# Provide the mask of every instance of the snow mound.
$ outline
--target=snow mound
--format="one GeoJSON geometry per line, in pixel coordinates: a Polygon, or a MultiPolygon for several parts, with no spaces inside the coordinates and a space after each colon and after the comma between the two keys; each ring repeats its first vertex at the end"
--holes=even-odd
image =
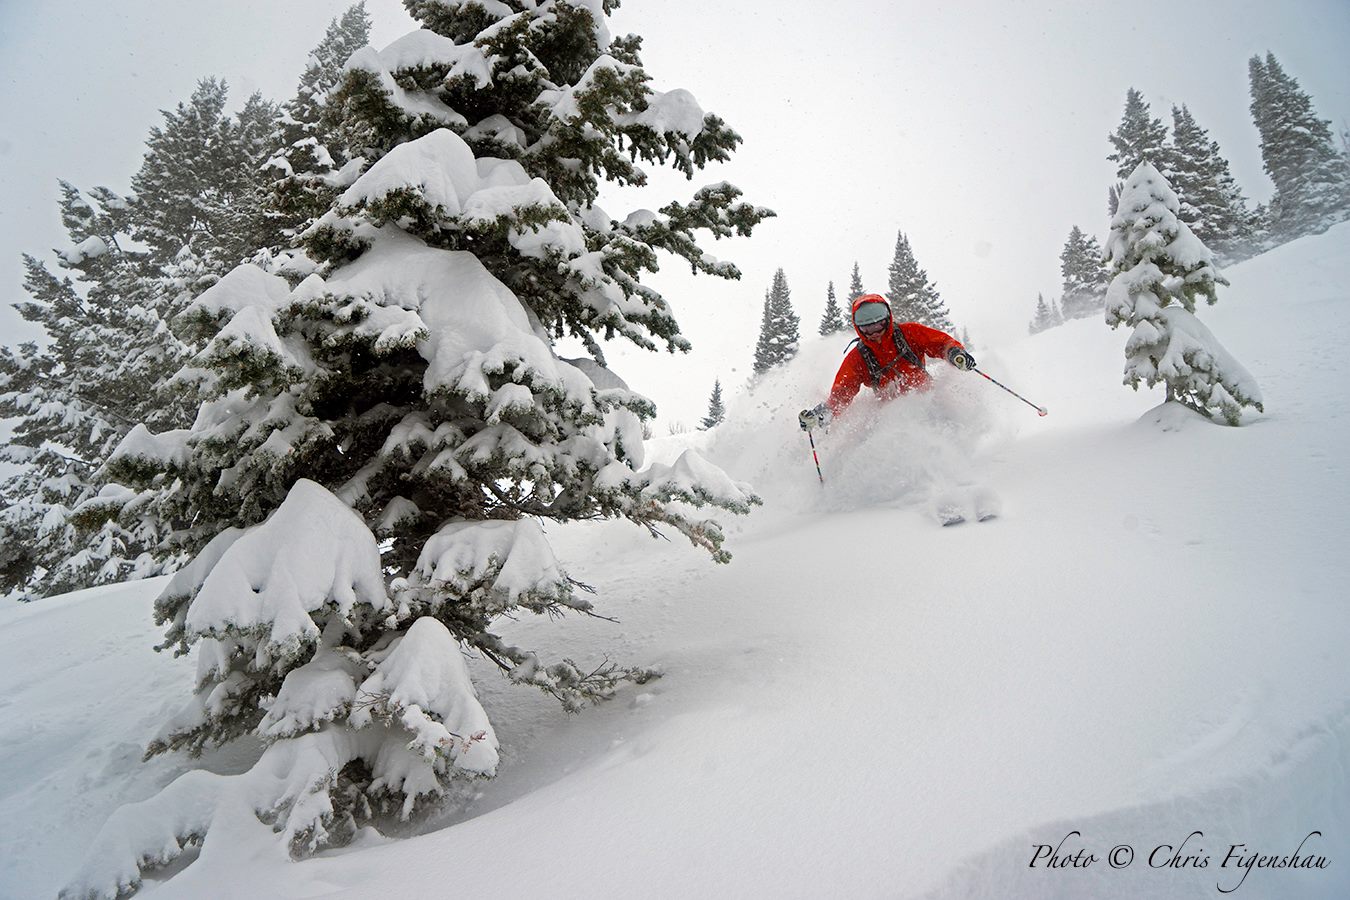
{"type": "Polygon", "coordinates": [[[266,272],[251,262],[233,268],[192,302],[190,309],[202,311],[214,317],[233,315],[247,308],[260,307],[272,315],[287,304],[291,291],[290,286],[284,278],[266,272]]]}
{"type": "MultiPolygon", "coordinates": [[[[389,105],[413,122],[426,123],[455,127],[463,127],[467,125],[465,117],[435,97],[426,92],[405,90],[399,83],[390,67],[391,63],[395,65],[412,62],[413,58],[403,52],[405,48],[397,48],[393,59],[386,61],[374,47],[367,46],[353,54],[345,64],[344,71],[365,71],[376,78],[389,105]]],[[[467,66],[473,69],[473,64],[466,59],[467,66]]],[[[427,48],[417,47],[419,53],[427,48]]]]}
{"type": "Polygon", "coordinates": [[[186,626],[190,636],[219,636],[233,629],[266,633],[257,665],[269,665],[272,660],[293,657],[301,647],[318,639],[319,629],[309,614],[331,605],[338,615],[347,619],[358,604],[367,604],[377,610],[391,609],[380,568],[379,549],[372,534],[358,515],[319,484],[302,478],[265,522],[236,537],[205,576],[187,613],[186,626]]]}
{"type": "MultiPolygon", "coordinates": [[[[472,688],[469,673],[458,643],[443,624],[431,617],[421,617],[394,644],[356,693],[372,699],[355,710],[350,720],[357,729],[372,725],[378,712],[397,711],[398,719],[413,737],[402,749],[420,755],[424,762],[432,763],[441,747],[454,746],[453,765],[459,769],[485,775],[494,774],[498,763],[497,740],[472,688]]],[[[403,815],[410,813],[415,796],[441,792],[430,768],[425,766],[382,775],[388,787],[407,793],[403,815]],[[427,780],[412,788],[405,785],[408,778],[420,775],[427,780]]]]}

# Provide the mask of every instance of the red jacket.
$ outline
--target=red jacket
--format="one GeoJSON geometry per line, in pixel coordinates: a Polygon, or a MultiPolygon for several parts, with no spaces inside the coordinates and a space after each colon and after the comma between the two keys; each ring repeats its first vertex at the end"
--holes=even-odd
{"type": "MultiPolygon", "coordinates": [[[[852,347],[844,357],[832,387],[828,402],[832,412],[837,414],[847,407],[863,386],[869,385],[869,373],[860,345],[865,343],[874,355],[882,374],[879,385],[875,386],[882,397],[889,398],[928,385],[932,379],[924,369],[903,358],[888,328],[877,341],[867,340],[858,332],[859,344],[852,347]]],[[[964,348],[961,343],[944,332],[913,322],[894,324],[917,357],[944,359],[952,348],[964,348]]],[[[852,313],[864,302],[885,301],[878,295],[863,295],[854,300],[852,313]]]]}

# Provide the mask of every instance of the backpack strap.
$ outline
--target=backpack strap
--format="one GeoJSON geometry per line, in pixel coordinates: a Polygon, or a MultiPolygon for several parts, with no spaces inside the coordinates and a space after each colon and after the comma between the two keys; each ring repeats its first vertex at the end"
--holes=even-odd
{"type": "Polygon", "coordinates": [[[921,370],[925,369],[923,359],[917,355],[905,338],[898,325],[893,325],[892,338],[898,354],[897,359],[885,368],[881,367],[877,358],[867,345],[858,338],[854,338],[846,350],[846,354],[855,344],[858,348],[866,368],[868,386],[877,389],[885,375],[899,363],[900,359],[904,359],[921,370]]]}
{"type": "Polygon", "coordinates": [[[846,350],[846,356],[848,351],[857,346],[866,368],[868,387],[877,388],[884,374],[874,353],[858,338],[854,338],[846,350]]]}
{"type": "Polygon", "coordinates": [[[893,327],[892,336],[895,346],[901,357],[905,358],[913,365],[922,370],[926,369],[923,359],[912,348],[903,334],[898,324],[893,327]]]}

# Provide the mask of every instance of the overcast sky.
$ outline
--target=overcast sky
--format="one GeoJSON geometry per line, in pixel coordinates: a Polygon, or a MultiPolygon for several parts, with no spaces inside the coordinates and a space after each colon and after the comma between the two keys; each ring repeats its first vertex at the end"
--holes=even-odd
{"type": "MultiPolygon", "coordinates": [[[[647,196],[615,195],[601,201],[613,216],[687,197],[699,185],[725,179],[743,188],[748,200],[779,212],[752,238],[710,246],[711,253],[739,264],[746,275],[738,284],[691,276],[675,261],[652,280],[671,302],[695,348],[691,357],[671,360],[615,351],[610,362],[661,407],[661,422],[693,422],[704,413],[713,377],[735,390],[748,374],[763,296],[776,267],[784,267],[804,332],[815,333],[830,279],[842,297],[855,259],[869,289],[882,291],[897,231],[902,228],[958,323],[986,348],[1025,332],[1038,292],[1058,296],[1058,254],[1071,225],[1104,236],[1106,190],[1114,175],[1107,135],[1118,125],[1127,88],[1141,89],[1156,115],[1170,122],[1170,105],[1182,102],[1220,144],[1248,197],[1264,201],[1271,191],[1248,110],[1247,58],[1272,50],[1338,131],[1350,124],[1350,2],[1342,0],[1275,2],[955,2],[627,0],[610,27],[645,37],[644,61],[657,89],[684,87],[741,133],[746,142],[731,162],[694,179],[658,178],[647,196]]],[[[20,252],[47,254],[64,240],[56,209],[59,178],[126,191],[148,131],[207,74],[227,78],[237,103],[254,90],[284,101],[325,25],[348,5],[342,0],[123,2],[0,0],[0,301],[0,339],[32,336],[7,303],[22,299],[20,252]]],[[[398,0],[370,0],[375,44],[381,47],[413,27],[398,0]]]]}

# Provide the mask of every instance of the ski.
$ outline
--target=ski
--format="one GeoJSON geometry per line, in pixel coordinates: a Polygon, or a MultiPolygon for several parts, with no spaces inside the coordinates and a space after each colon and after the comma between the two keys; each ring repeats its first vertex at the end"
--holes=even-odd
{"type": "Polygon", "coordinates": [[[939,522],[943,527],[947,527],[960,524],[966,521],[965,515],[959,506],[952,504],[945,504],[937,507],[935,513],[939,522]]]}

